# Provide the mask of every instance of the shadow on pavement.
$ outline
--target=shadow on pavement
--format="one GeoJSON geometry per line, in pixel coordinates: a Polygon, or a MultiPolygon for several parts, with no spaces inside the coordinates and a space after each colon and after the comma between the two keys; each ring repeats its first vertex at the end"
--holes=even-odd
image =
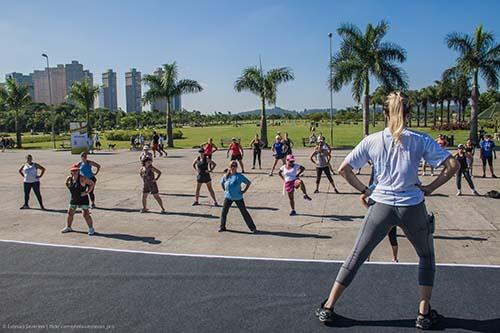
{"type": "Polygon", "coordinates": [[[256,234],[252,234],[249,230],[248,232],[244,231],[233,230],[227,229],[226,232],[233,233],[241,234],[260,235],[269,235],[282,237],[295,238],[308,238],[327,239],[331,239],[331,237],[326,235],[313,234],[297,233],[278,231],[272,231],[258,230],[256,234]]]}
{"type": "MultiPolygon", "coordinates": [[[[498,327],[500,327],[500,319],[479,320],[448,317],[440,318],[440,321],[433,330],[459,329],[464,330],[469,330],[473,332],[498,332],[498,327]]],[[[326,325],[326,326],[334,328],[335,327],[343,327],[343,328],[359,326],[374,327],[396,327],[415,328],[415,319],[385,320],[357,320],[342,316],[337,314],[333,323],[326,325]]]]}
{"type": "Polygon", "coordinates": [[[112,207],[114,208],[101,207],[97,207],[93,209],[95,210],[114,211],[119,212],[136,213],[140,212],[140,209],[130,208],[112,207]]]}
{"type": "Polygon", "coordinates": [[[37,210],[48,212],[61,213],[67,214],[68,210],[66,209],[51,209],[47,208],[44,210],[43,210],[39,208],[34,208],[37,210]]]}
{"type": "Polygon", "coordinates": [[[305,216],[309,217],[322,218],[329,219],[335,221],[352,221],[360,219],[362,219],[365,217],[362,215],[357,216],[355,215],[326,215],[312,214],[308,214],[298,213],[297,216],[305,216]]]}
{"type": "MultiPolygon", "coordinates": [[[[183,197],[193,197],[194,199],[195,195],[194,194],[190,194],[176,193],[158,193],[162,196],[166,196],[183,197]]],[[[203,198],[207,198],[207,196],[205,195],[201,195],[198,197],[203,198]]]]}
{"type": "Polygon", "coordinates": [[[280,208],[268,207],[264,207],[250,206],[246,206],[247,209],[252,210],[265,210],[278,211],[279,209],[280,208]]]}
{"type": "Polygon", "coordinates": [[[489,239],[487,238],[482,237],[464,236],[450,236],[438,235],[434,235],[434,239],[453,240],[463,240],[482,241],[486,241],[489,239]]]}
{"type": "MultiPolygon", "coordinates": [[[[155,237],[142,236],[138,236],[126,234],[120,234],[116,233],[108,234],[96,232],[92,237],[101,237],[121,240],[126,241],[131,241],[142,242],[154,245],[160,244],[162,242],[159,240],[155,239],[155,237]]],[[[87,234],[87,232],[74,230],[73,232],[76,233],[83,234],[87,234]]]]}
{"type": "Polygon", "coordinates": [[[175,215],[193,217],[198,217],[214,219],[218,219],[219,217],[214,215],[208,214],[191,213],[187,212],[176,212],[168,211],[167,210],[166,215],[175,215]]]}

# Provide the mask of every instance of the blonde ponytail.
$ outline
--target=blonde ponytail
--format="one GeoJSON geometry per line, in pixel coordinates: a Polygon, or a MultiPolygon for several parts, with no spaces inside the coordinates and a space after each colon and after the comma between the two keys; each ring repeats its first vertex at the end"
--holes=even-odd
{"type": "Polygon", "coordinates": [[[395,141],[398,145],[402,142],[400,137],[403,130],[406,126],[406,118],[408,107],[408,97],[404,93],[400,92],[394,92],[389,94],[386,101],[387,114],[388,118],[388,126],[395,141]]]}

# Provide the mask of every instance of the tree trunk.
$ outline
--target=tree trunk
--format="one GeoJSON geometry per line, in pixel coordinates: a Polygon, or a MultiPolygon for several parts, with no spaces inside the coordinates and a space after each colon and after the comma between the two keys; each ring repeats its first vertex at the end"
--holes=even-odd
{"type": "Polygon", "coordinates": [[[265,100],[266,99],[262,98],[261,103],[262,108],[261,115],[261,125],[260,123],[261,129],[261,140],[263,141],[265,149],[266,148],[268,148],[267,128],[267,122],[265,106],[265,100]]]}
{"type": "Polygon", "coordinates": [[[376,104],[377,103],[373,102],[373,124],[372,124],[374,128],[376,125],[376,104]]]}
{"type": "Polygon", "coordinates": [[[364,82],[363,101],[364,99],[363,108],[363,132],[364,136],[370,135],[369,134],[369,103],[370,99],[369,92],[369,84],[368,79],[365,79],[364,82]]]}
{"type": "Polygon", "coordinates": [[[434,103],[433,114],[433,127],[435,128],[437,124],[437,116],[436,112],[437,108],[437,102],[434,103]]]}
{"type": "Polygon", "coordinates": [[[15,122],[16,140],[16,144],[17,148],[22,148],[22,141],[20,123],[18,110],[15,110],[15,122]]]}
{"type": "Polygon", "coordinates": [[[427,127],[428,109],[427,111],[428,107],[428,103],[426,102],[424,105],[424,127],[427,127]]]}
{"type": "Polygon", "coordinates": [[[413,105],[410,105],[409,109],[408,122],[408,127],[411,127],[412,125],[412,113],[413,105]]]}
{"type": "MultiPolygon", "coordinates": [[[[88,106],[86,112],[87,131],[88,138],[90,138],[92,133],[92,131],[90,121],[90,109],[88,106]]],[[[51,120],[54,122],[55,122],[55,117],[51,120]]]]}
{"type": "Polygon", "coordinates": [[[172,121],[171,98],[167,98],[167,104],[166,121],[167,141],[167,145],[169,148],[173,148],[174,146],[173,132],[172,121]]]}
{"type": "Polygon", "coordinates": [[[417,127],[420,127],[420,104],[417,104],[417,127]]]}
{"type": "Polygon", "coordinates": [[[470,127],[470,131],[469,136],[474,143],[478,144],[478,122],[477,118],[478,114],[478,89],[477,91],[478,83],[478,70],[474,68],[473,78],[473,82],[471,98],[471,106],[470,127]]]}
{"type": "Polygon", "coordinates": [[[443,124],[443,116],[444,108],[443,110],[444,106],[444,101],[440,101],[440,126],[444,125],[443,124]]]}
{"type": "Polygon", "coordinates": [[[451,120],[450,107],[450,100],[447,100],[447,125],[449,125],[451,120]]]}

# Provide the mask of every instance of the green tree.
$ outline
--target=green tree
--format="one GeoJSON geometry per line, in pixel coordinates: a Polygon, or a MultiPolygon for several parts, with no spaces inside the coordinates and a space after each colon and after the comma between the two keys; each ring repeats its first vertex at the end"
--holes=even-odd
{"type": "Polygon", "coordinates": [[[479,96],[478,102],[478,106],[479,112],[481,112],[485,110],[495,103],[500,101],[500,92],[496,90],[492,89],[490,89],[479,96]]]}
{"type": "Polygon", "coordinates": [[[432,96],[431,87],[423,87],[419,92],[421,100],[421,103],[424,110],[424,127],[427,127],[428,115],[428,105],[431,101],[432,96]]]}
{"type": "Polygon", "coordinates": [[[94,108],[94,102],[97,96],[98,96],[99,88],[98,86],[93,86],[90,81],[85,79],[86,80],[76,81],[71,85],[70,90],[68,94],[67,99],[72,101],[79,108],[86,113],[87,133],[89,137],[92,135],[92,126],[91,122],[90,115],[94,108]]]}
{"type": "Polygon", "coordinates": [[[26,85],[21,85],[15,82],[15,80],[9,77],[6,81],[5,88],[0,89],[0,104],[3,104],[6,109],[14,111],[15,121],[16,142],[17,148],[22,148],[22,144],[21,127],[20,120],[21,114],[31,102],[31,98],[29,94],[29,87],[26,85]]]}
{"type": "Polygon", "coordinates": [[[189,79],[178,79],[178,67],[175,61],[172,64],[163,64],[163,71],[157,75],[144,75],[143,82],[149,86],[149,90],[144,94],[143,99],[144,104],[150,103],[159,100],[164,99],[167,101],[166,120],[167,142],[168,147],[174,147],[174,142],[172,120],[172,101],[174,97],[183,95],[184,94],[201,92],[203,88],[197,81],[189,79]]]}
{"type": "Polygon", "coordinates": [[[488,88],[497,89],[499,84],[498,71],[500,67],[500,45],[496,43],[493,33],[484,31],[482,24],[476,28],[473,36],[461,33],[454,32],[447,35],[445,40],[449,48],[459,52],[456,65],[468,78],[472,77],[471,108],[470,131],[469,137],[477,143],[478,137],[478,107],[479,89],[478,84],[479,74],[484,79],[488,88]]]}
{"type": "Polygon", "coordinates": [[[363,131],[366,136],[369,132],[369,115],[370,77],[372,76],[382,85],[390,91],[397,89],[405,89],[407,85],[407,77],[405,72],[394,63],[406,62],[406,51],[397,44],[382,41],[388,30],[389,26],[385,21],[381,21],[375,26],[368,24],[364,33],[357,27],[351,24],[343,24],[336,31],[342,39],[339,52],[333,58],[330,65],[334,74],[329,86],[338,92],[344,85],[352,83],[352,96],[359,104],[363,95],[363,131]]]}
{"type": "Polygon", "coordinates": [[[375,116],[376,114],[376,109],[377,105],[381,106],[383,111],[384,104],[388,95],[388,91],[382,86],[378,86],[375,90],[372,96],[371,100],[373,107],[373,126],[377,125],[376,124],[375,116]]]}
{"type": "Polygon", "coordinates": [[[260,126],[261,130],[261,138],[266,148],[268,145],[267,133],[266,102],[269,106],[276,105],[277,93],[277,88],[279,84],[289,81],[294,80],[294,76],[292,71],[290,68],[286,67],[272,69],[264,73],[262,69],[255,66],[253,67],[249,67],[244,69],[241,76],[234,82],[234,87],[237,92],[248,91],[260,97],[261,101],[261,122],[260,126]]]}

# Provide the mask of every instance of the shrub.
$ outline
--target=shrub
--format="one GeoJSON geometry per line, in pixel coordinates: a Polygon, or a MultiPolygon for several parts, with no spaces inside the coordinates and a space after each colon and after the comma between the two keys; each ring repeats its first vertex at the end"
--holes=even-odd
{"type": "MultiPolygon", "coordinates": [[[[103,132],[103,136],[108,140],[117,141],[130,141],[130,137],[142,134],[148,140],[153,136],[153,130],[138,131],[134,130],[113,130],[111,131],[103,132]]],[[[175,129],[173,133],[174,140],[183,139],[183,135],[182,131],[175,129]]],[[[156,132],[160,134],[166,134],[162,132],[158,131],[156,132]]]]}

